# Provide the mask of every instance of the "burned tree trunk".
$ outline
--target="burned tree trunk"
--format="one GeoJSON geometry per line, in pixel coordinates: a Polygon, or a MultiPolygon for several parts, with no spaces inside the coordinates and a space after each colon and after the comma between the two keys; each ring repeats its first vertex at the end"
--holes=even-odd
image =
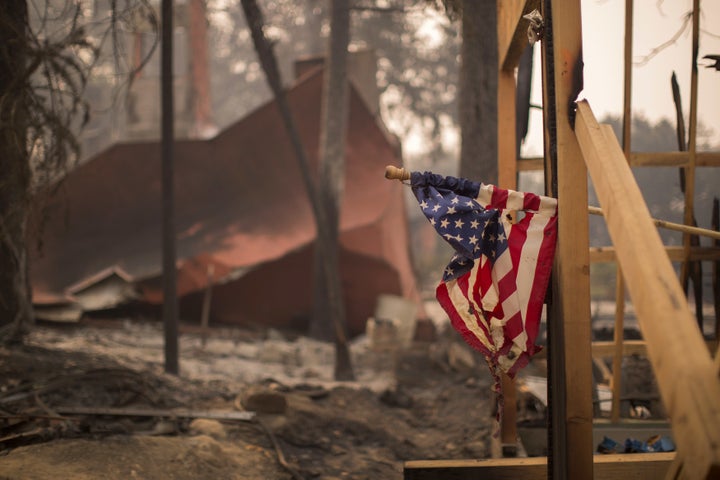
{"type": "Polygon", "coordinates": [[[496,26],[497,8],[495,0],[463,0],[462,5],[462,38],[459,95],[459,118],[461,133],[460,176],[485,183],[497,184],[498,178],[497,145],[497,98],[498,64],[497,30],[496,26]]]}
{"type": "MultiPolygon", "coordinates": [[[[317,243],[320,254],[325,251],[333,251],[333,237],[330,216],[323,203],[323,199],[315,185],[305,150],[298,132],[284,91],[281,84],[279,71],[274,53],[271,45],[264,35],[262,14],[255,0],[241,0],[242,5],[259,59],[274,95],[294,151],[298,160],[303,180],[316,222],[317,234],[317,243]]],[[[336,358],[335,375],[337,379],[351,379],[353,375],[350,360],[346,339],[344,335],[344,325],[339,323],[345,318],[332,317],[335,323],[336,339],[336,358]]],[[[326,290],[328,304],[335,302],[332,295],[340,295],[340,279],[337,262],[331,259],[321,263],[326,285],[337,288],[326,290]]]]}
{"type": "Polygon", "coordinates": [[[19,341],[32,322],[33,318],[28,272],[28,265],[26,241],[30,198],[31,171],[27,146],[27,111],[28,107],[26,85],[27,35],[27,4],[25,0],[7,0],[0,3],[0,173],[0,272],[0,342],[19,341]]]}
{"type": "Polygon", "coordinates": [[[334,325],[336,351],[335,378],[339,380],[350,380],[354,378],[347,342],[345,306],[339,264],[339,231],[340,205],[344,188],[345,166],[345,145],[348,111],[347,51],[349,40],[349,0],[331,0],[331,17],[325,69],[321,120],[319,193],[323,207],[327,213],[329,236],[327,245],[323,249],[319,242],[316,249],[316,266],[321,262],[326,264],[319,270],[327,275],[316,275],[316,279],[324,278],[316,284],[314,325],[317,330],[324,325],[334,325]]]}

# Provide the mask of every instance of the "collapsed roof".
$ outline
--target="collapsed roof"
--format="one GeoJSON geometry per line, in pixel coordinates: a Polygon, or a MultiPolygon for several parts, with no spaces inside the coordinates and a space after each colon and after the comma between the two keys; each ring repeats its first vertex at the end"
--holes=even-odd
{"type": "MultiPolygon", "coordinates": [[[[209,140],[178,140],[174,149],[176,219],[179,293],[183,320],[199,319],[200,304],[210,282],[212,286],[211,321],[246,325],[306,327],[312,308],[312,279],[315,230],[314,219],[297,162],[275,103],[271,101],[209,140]]],[[[41,253],[31,259],[31,275],[36,307],[56,307],[64,302],[77,310],[93,310],[133,301],[161,304],[161,151],[159,142],[116,144],[71,172],[49,203],[41,253]]],[[[340,264],[350,334],[361,333],[379,295],[388,294],[419,300],[408,251],[408,234],[402,184],[383,180],[384,165],[401,163],[399,148],[352,85],[346,149],[346,175],[340,222],[340,264]]],[[[316,170],[323,71],[317,67],[299,79],[286,93],[309,159],[316,170]]]]}

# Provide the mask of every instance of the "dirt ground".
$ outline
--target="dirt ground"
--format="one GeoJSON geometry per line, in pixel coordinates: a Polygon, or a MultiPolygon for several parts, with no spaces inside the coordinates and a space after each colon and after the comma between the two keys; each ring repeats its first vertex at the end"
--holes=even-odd
{"type": "Polygon", "coordinates": [[[341,383],[332,382],[333,346],[299,336],[289,336],[276,331],[263,332],[214,328],[205,343],[198,333],[183,333],[180,339],[180,376],[164,374],[163,331],[158,323],[117,321],[71,326],[37,325],[24,344],[0,349],[0,479],[302,479],[402,479],[402,461],[414,459],[488,458],[495,421],[492,381],[481,357],[468,349],[453,330],[431,343],[417,343],[402,352],[377,351],[364,335],[352,341],[351,350],[357,381],[341,383]],[[244,410],[253,405],[258,413],[250,420],[220,420],[204,417],[244,410]],[[109,415],[66,413],[69,407],[125,409],[128,414],[109,415]],[[175,408],[190,410],[189,416],[175,417],[151,413],[175,408]],[[132,415],[139,409],[152,410],[149,416],[132,415]]]}

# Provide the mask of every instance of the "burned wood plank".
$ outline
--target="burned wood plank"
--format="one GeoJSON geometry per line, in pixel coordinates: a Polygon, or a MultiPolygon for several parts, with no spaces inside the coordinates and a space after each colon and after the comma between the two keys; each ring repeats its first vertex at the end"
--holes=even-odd
{"type": "Polygon", "coordinates": [[[198,418],[220,420],[250,421],[255,418],[255,412],[243,411],[227,411],[205,410],[179,409],[126,408],[61,406],[54,409],[58,414],[73,415],[84,415],[142,417],[198,418]]]}

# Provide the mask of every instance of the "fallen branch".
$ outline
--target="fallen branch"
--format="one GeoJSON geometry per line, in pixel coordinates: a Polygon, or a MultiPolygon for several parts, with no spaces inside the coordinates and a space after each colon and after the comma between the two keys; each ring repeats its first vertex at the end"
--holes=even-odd
{"type": "Polygon", "coordinates": [[[221,420],[249,421],[255,419],[255,412],[219,411],[203,410],[181,409],[124,408],[100,407],[87,407],[59,406],[54,409],[60,414],[71,415],[85,415],[143,417],[197,418],[221,420]]]}

